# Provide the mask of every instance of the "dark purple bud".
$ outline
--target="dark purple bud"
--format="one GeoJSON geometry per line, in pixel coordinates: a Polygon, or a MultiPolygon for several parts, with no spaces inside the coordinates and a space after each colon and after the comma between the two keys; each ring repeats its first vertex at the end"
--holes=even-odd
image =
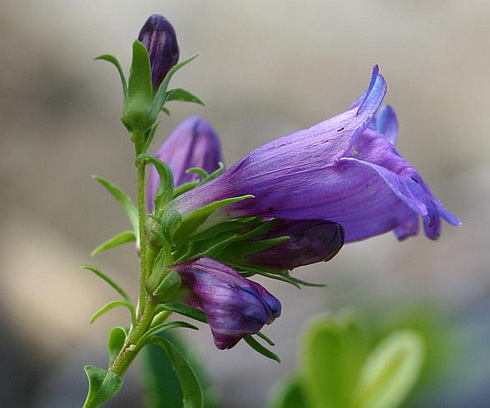
{"type": "Polygon", "coordinates": [[[276,318],[280,316],[281,310],[281,303],[262,286],[247,279],[231,268],[210,258],[201,258],[176,265],[172,268],[179,273],[182,279],[182,285],[188,291],[182,301],[202,311],[206,314],[211,329],[216,347],[220,349],[228,349],[232,347],[243,337],[257,333],[266,324],[270,324],[276,318]]]}
{"type": "Polygon", "coordinates": [[[274,268],[285,269],[291,270],[298,267],[332,259],[342,248],[344,241],[344,232],[342,227],[338,224],[329,221],[315,220],[296,221],[294,220],[281,220],[271,228],[260,240],[280,237],[285,236],[289,236],[289,240],[280,244],[257,253],[246,257],[243,261],[247,264],[251,264],[274,268]]]}
{"type": "MultiPolygon", "coordinates": [[[[198,116],[194,116],[187,119],[178,126],[156,152],[155,156],[166,163],[173,172],[174,180],[174,186],[177,187],[185,183],[199,180],[199,175],[185,172],[190,168],[196,167],[202,169],[209,173],[213,172],[219,168],[219,163],[223,161],[220,141],[217,134],[208,122],[204,119],[198,116]]],[[[155,194],[156,194],[160,180],[158,172],[153,168],[149,178],[147,194],[148,211],[153,211],[155,194]]]]}
{"type": "Polygon", "coordinates": [[[149,54],[152,71],[152,80],[154,92],[156,91],[171,68],[176,65],[179,59],[179,50],[175,30],[166,18],[157,14],[153,14],[148,19],[139,33],[138,40],[145,45],[149,54]]]}

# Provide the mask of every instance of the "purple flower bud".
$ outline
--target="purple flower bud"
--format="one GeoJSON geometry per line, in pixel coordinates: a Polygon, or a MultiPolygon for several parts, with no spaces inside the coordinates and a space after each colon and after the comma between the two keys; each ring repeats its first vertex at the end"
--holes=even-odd
{"type": "Polygon", "coordinates": [[[221,212],[222,218],[253,216],[299,220],[328,220],[342,225],[345,231],[345,242],[358,241],[393,230],[400,240],[417,234],[419,218],[423,219],[425,234],[434,240],[440,235],[441,217],[452,225],[459,225],[461,221],[444,207],[441,201],[434,196],[415,168],[400,155],[394,146],[397,130],[396,116],[391,108],[379,109],[386,92],[386,82],[375,67],[368,89],[347,111],[307,129],[293,133],[261,146],[239,161],[219,177],[176,198],[174,207],[184,215],[211,202],[230,197],[252,194],[255,198],[242,201],[224,208],[221,212]]]}
{"type": "MultiPolygon", "coordinates": [[[[175,188],[185,183],[199,180],[199,175],[191,173],[185,173],[187,169],[195,167],[204,169],[206,172],[211,173],[219,168],[219,163],[223,161],[220,141],[217,134],[208,122],[204,119],[197,116],[193,116],[182,122],[170,135],[157,151],[155,156],[166,163],[173,172],[175,188]]],[[[149,178],[147,193],[148,210],[153,212],[154,200],[155,196],[160,180],[158,172],[153,168],[149,178]]]]}
{"type": "Polygon", "coordinates": [[[285,269],[291,270],[298,267],[332,259],[342,248],[344,240],[344,233],[342,227],[338,224],[332,222],[319,220],[293,221],[295,220],[281,220],[268,231],[268,232],[259,238],[260,240],[288,236],[290,239],[278,245],[236,261],[251,265],[258,265],[272,268],[285,269]]]}
{"type": "Polygon", "coordinates": [[[139,33],[138,40],[145,45],[149,54],[152,71],[152,77],[153,89],[156,91],[171,68],[176,65],[179,59],[179,50],[175,30],[166,18],[157,14],[153,14],[148,19],[139,33]]]}
{"type": "Polygon", "coordinates": [[[281,310],[281,303],[263,287],[256,283],[247,279],[229,267],[209,258],[200,258],[172,266],[181,275],[183,287],[189,291],[182,301],[200,310],[206,314],[213,336],[216,347],[220,349],[228,349],[232,347],[243,337],[259,332],[265,324],[270,324],[276,318],[280,316],[281,310]]]}

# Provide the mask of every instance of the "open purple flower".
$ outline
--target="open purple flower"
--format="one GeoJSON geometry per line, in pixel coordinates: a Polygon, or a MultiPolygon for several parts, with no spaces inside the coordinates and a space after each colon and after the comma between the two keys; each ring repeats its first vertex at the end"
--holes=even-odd
{"type": "MultiPolygon", "coordinates": [[[[223,161],[220,141],[216,133],[209,123],[204,119],[196,115],[185,120],[178,126],[175,129],[157,151],[155,156],[166,163],[172,171],[174,176],[174,185],[177,187],[185,183],[199,180],[199,175],[192,173],[186,173],[186,170],[195,167],[201,168],[210,173],[219,168],[219,163],[223,161]]],[[[159,184],[160,178],[158,173],[154,167],[149,178],[147,190],[147,197],[148,209],[151,213],[153,209],[155,195],[159,184]]]]}
{"type": "Polygon", "coordinates": [[[182,301],[206,313],[213,336],[215,345],[220,349],[228,349],[232,347],[243,337],[259,332],[265,324],[270,324],[276,318],[280,316],[281,310],[281,303],[264,288],[260,285],[247,279],[229,267],[209,258],[201,258],[175,265],[171,267],[181,275],[183,287],[188,290],[182,301]]]}
{"type": "Polygon", "coordinates": [[[153,14],[147,20],[139,33],[138,40],[144,44],[148,51],[151,65],[153,89],[156,91],[171,68],[176,65],[179,59],[179,49],[176,34],[174,28],[166,18],[157,14],[153,14]]]}
{"type": "Polygon", "coordinates": [[[452,225],[459,225],[460,221],[446,209],[432,193],[413,166],[398,153],[393,145],[397,131],[396,117],[390,108],[379,110],[386,91],[386,83],[375,66],[369,88],[347,111],[307,129],[293,133],[261,146],[239,161],[217,179],[190,191],[177,198],[174,203],[175,208],[185,215],[211,202],[225,198],[251,194],[255,197],[224,208],[217,216],[223,219],[234,217],[257,216],[297,220],[316,219],[330,220],[344,227],[346,242],[361,240],[393,230],[400,240],[418,233],[418,218],[422,216],[426,235],[435,240],[440,234],[440,216],[452,225]]]}

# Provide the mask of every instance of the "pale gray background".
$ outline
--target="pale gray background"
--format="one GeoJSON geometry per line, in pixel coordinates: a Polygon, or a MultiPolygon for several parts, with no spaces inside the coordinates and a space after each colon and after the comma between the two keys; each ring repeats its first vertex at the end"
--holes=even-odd
{"type": "MultiPolygon", "coordinates": [[[[296,338],[306,318],[323,310],[338,311],[343,305],[385,304],[388,311],[403,303],[431,300],[433,307],[454,312],[490,295],[488,238],[490,185],[489,179],[490,79],[490,3],[486,0],[362,0],[251,0],[247,1],[213,0],[124,1],[118,0],[2,0],[0,7],[0,243],[0,278],[3,327],[19,350],[25,347],[29,352],[11,365],[18,371],[24,363],[32,378],[45,366],[52,372],[67,353],[104,343],[108,327],[127,321],[124,312],[112,314],[89,328],[88,317],[114,294],[89,274],[78,270],[79,263],[94,263],[136,291],[136,256],[123,248],[90,260],[88,252],[110,235],[128,227],[126,219],[110,198],[89,176],[100,173],[134,194],[133,154],[120,121],[121,91],[115,70],[108,64],[91,60],[100,53],[113,53],[128,67],[131,43],[150,13],[165,14],[177,29],[182,58],[200,52],[200,58],[178,74],[174,83],[194,91],[208,103],[206,109],[195,105],[173,105],[173,115],[161,125],[158,141],[189,114],[201,114],[212,122],[222,139],[228,165],[257,146],[286,133],[309,126],[344,110],[367,86],[373,64],[378,64],[389,85],[386,102],[396,107],[400,123],[399,149],[420,171],[435,192],[465,223],[458,230],[444,225],[441,241],[434,243],[421,236],[399,245],[392,234],[346,246],[332,262],[297,271],[299,277],[328,284],[327,289],[297,289],[274,282],[266,284],[283,301],[283,316],[265,331],[278,341],[277,350],[284,362],[281,366],[258,356],[242,345],[226,353],[215,350],[206,327],[189,339],[205,360],[218,387],[229,392],[223,398],[228,408],[261,406],[269,387],[284,373],[294,368],[296,338]]],[[[6,394],[32,396],[36,385],[7,374],[3,381],[6,394]]]]}

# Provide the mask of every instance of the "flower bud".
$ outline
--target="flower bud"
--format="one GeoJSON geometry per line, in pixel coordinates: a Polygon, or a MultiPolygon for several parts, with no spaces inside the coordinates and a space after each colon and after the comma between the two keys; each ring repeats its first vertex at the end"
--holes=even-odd
{"type": "Polygon", "coordinates": [[[228,349],[232,347],[243,337],[259,332],[264,324],[270,324],[276,318],[280,316],[281,310],[281,303],[263,287],[256,283],[247,279],[231,268],[212,259],[204,257],[172,266],[181,275],[183,287],[188,291],[182,301],[202,311],[206,314],[213,336],[216,347],[220,349],[228,349]]]}
{"type": "MultiPolygon", "coordinates": [[[[219,168],[219,163],[223,161],[220,142],[216,133],[209,123],[204,119],[198,116],[194,116],[187,119],[178,126],[156,152],[155,156],[166,163],[173,172],[174,180],[174,186],[177,187],[185,183],[199,180],[199,175],[185,172],[190,168],[196,167],[204,169],[206,172],[211,173],[219,168]]],[[[158,172],[153,168],[149,178],[147,193],[148,210],[151,212],[153,210],[155,194],[158,188],[160,178],[158,172]]]]}
{"type": "Polygon", "coordinates": [[[343,228],[338,224],[329,221],[317,220],[279,220],[268,232],[258,239],[270,239],[285,236],[289,236],[289,240],[275,246],[254,254],[248,256],[241,260],[244,264],[257,265],[268,267],[291,270],[297,267],[311,264],[322,261],[327,261],[334,257],[342,247],[344,242],[344,235],[343,228]]]}
{"type": "Polygon", "coordinates": [[[149,55],[152,72],[152,80],[154,92],[156,91],[171,68],[176,65],[179,59],[179,50],[175,30],[166,18],[157,14],[153,14],[148,19],[139,33],[138,40],[144,44],[148,51],[149,55]]]}

